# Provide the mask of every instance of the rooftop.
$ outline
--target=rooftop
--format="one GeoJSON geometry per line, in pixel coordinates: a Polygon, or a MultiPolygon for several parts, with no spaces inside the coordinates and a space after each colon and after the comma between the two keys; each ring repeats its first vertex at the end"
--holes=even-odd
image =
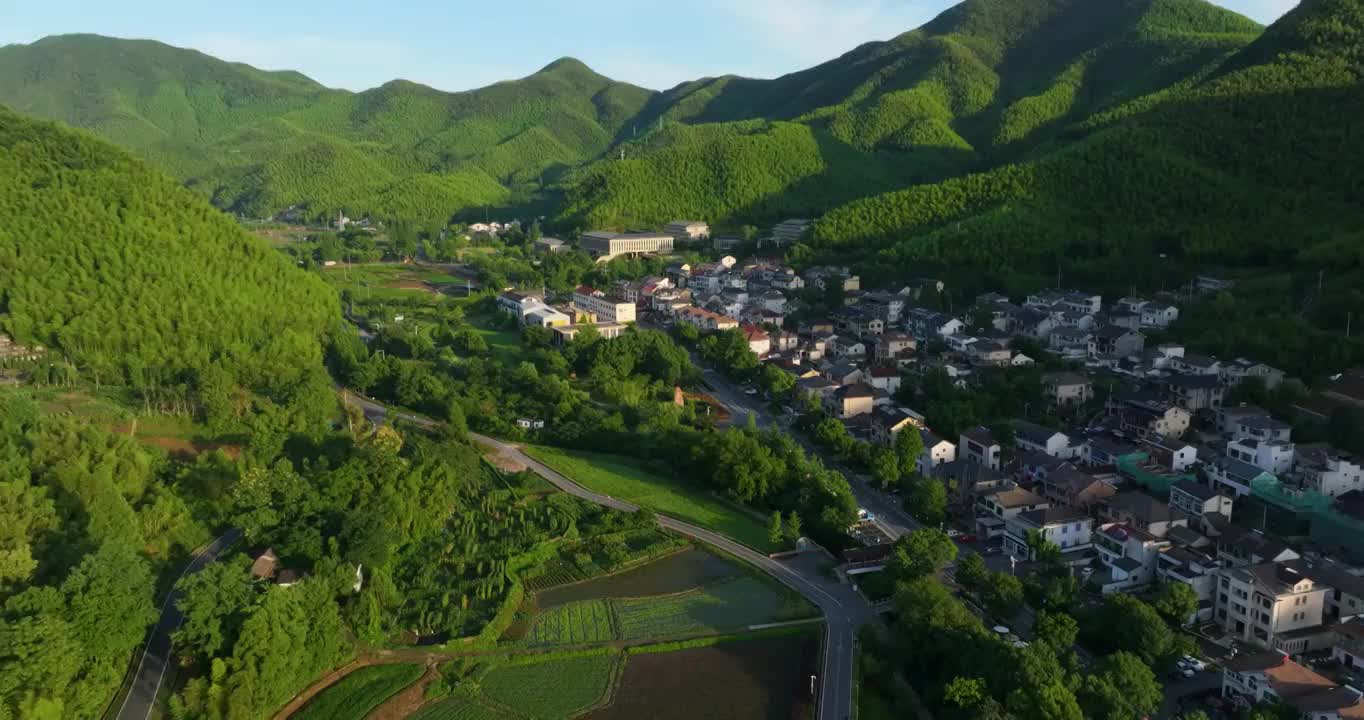
{"type": "Polygon", "coordinates": [[[1034,510],[1021,513],[1018,517],[1023,520],[1038,527],[1070,523],[1088,519],[1088,515],[1079,509],[1067,506],[1034,510]]]}
{"type": "Polygon", "coordinates": [[[1030,491],[1019,487],[1008,489],[991,495],[996,503],[1002,507],[1009,509],[1047,503],[1045,499],[1030,491]]]}

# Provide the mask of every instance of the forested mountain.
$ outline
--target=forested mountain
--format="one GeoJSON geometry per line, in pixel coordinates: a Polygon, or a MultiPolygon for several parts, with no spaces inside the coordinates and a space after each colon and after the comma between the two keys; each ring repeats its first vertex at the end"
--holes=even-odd
{"type": "Polygon", "coordinates": [[[446,93],[402,80],[360,93],[328,89],[296,73],[270,73],[154,42],[71,34],[0,48],[0,102],[19,110],[91,129],[151,159],[213,199],[219,207],[260,217],[297,204],[319,217],[343,208],[352,213],[424,219],[443,218],[469,206],[500,205],[534,192],[564,169],[599,156],[649,99],[650,91],[605,79],[574,59],[560,59],[530,77],[463,93],[446,93]]]}
{"type": "Polygon", "coordinates": [[[604,78],[574,59],[558,60],[532,76],[468,92],[446,93],[399,80],[360,94],[328,89],[296,73],[271,73],[152,42],[73,34],[0,49],[0,104],[93,130],[156,161],[224,208],[259,217],[298,204],[316,218],[338,210],[429,221],[481,206],[519,206],[569,193],[563,224],[620,226],[698,216],[717,221],[813,214],[862,196],[993,166],[1043,145],[1070,122],[1204,72],[1259,33],[1257,24],[1200,0],[968,0],[923,27],[885,42],[870,43],[822,65],[773,80],[711,77],[657,93],[604,78]],[[625,162],[612,147],[624,143],[625,162]]]}
{"type": "Polygon", "coordinates": [[[623,162],[610,158],[594,164],[570,185],[565,218],[582,225],[616,225],[665,221],[672,217],[767,219],[818,214],[871,187],[930,182],[994,166],[1049,146],[1065,128],[1097,112],[1208,72],[1259,34],[1259,25],[1201,0],[967,0],[921,28],[887,41],[865,45],[831,62],[771,81],[722,78],[685,84],[655,97],[643,115],[698,124],[632,143],[623,162]],[[762,123],[725,123],[758,118],[762,123]]]}
{"type": "Polygon", "coordinates": [[[98,383],[130,384],[153,404],[200,411],[210,419],[240,416],[253,401],[298,411],[297,422],[317,422],[334,407],[321,358],[321,337],[339,321],[336,296],[320,279],[293,267],[289,261],[168,177],[102,141],[43,121],[28,120],[0,107],[0,291],[0,330],[22,343],[48,347],[39,381],[61,385],[83,372],[98,383]]]}
{"type": "Polygon", "coordinates": [[[1198,270],[1230,273],[1239,280],[1235,294],[1186,322],[1205,344],[1300,368],[1304,348],[1311,347],[1309,367],[1325,371],[1362,356],[1361,342],[1343,337],[1351,312],[1356,322],[1364,316],[1364,151],[1357,119],[1364,110],[1364,4],[1359,0],[1305,0],[1259,39],[1205,78],[1127,103],[1071,129],[1071,144],[1032,161],[857,201],[828,214],[816,227],[816,245],[828,252],[860,254],[888,273],[929,268],[971,268],[978,277],[1019,289],[1061,275],[1099,287],[1122,290],[1133,284],[1174,287],[1198,270]]]}

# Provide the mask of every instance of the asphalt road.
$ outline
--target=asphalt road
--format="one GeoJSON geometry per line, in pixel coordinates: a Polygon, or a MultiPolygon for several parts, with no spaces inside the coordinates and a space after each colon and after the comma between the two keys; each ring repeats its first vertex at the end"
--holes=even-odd
{"type": "MultiPolygon", "coordinates": [[[[138,665],[133,683],[117,715],[118,720],[147,720],[150,716],[158,692],[172,659],[171,648],[171,633],[178,629],[184,617],[175,605],[180,596],[179,590],[173,590],[163,603],[160,616],[154,628],[138,665]]],[[[216,539],[186,565],[177,581],[200,570],[218,559],[219,555],[240,537],[242,531],[233,529],[216,539]]]]}
{"type": "MultiPolygon", "coordinates": [[[[845,720],[852,716],[856,629],[862,625],[877,620],[873,609],[848,586],[822,574],[812,564],[777,560],[714,532],[662,515],[657,515],[660,526],[716,547],[757,567],[810,600],[823,612],[825,619],[825,651],[821,660],[822,677],[818,681],[820,720],[845,720]]],[[[470,433],[471,439],[497,449],[504,455],[513,458],[563,491],[593,503],[627,512],[640,510],[637,506],[587,489],[522,452],[519,448],[486,436],[470,433]]],[[[362,407],[367,417],[376,422],[382,421],[389,412],[385,406],[352,394],[353,401],[362,407]]],[[[395,417],[427,427],[435,425],[434,421],[414,415],[394,412],[395,417]]]]}

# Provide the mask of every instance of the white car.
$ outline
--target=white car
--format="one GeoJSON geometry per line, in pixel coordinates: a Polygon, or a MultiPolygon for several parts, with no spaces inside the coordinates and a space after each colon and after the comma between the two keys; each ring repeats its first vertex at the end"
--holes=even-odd
{"type": "Polygon", "coordinates": [[[1178,663],[1180,667],[1190,669],[1196,672],[1201,672],[1207,669],[1207,664],[1202,660],[1192,656],[1184,655],[1178,663]]]}

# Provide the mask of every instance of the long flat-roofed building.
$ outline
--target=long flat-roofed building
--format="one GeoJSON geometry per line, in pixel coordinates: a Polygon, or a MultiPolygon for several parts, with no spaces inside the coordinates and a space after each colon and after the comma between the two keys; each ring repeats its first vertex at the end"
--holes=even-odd
{"type": "Polygon", "coordinates": [[[623,255],[655,254],[673,251],[675,241],[672,236],[660,233],[619,233],[608,231],[591,231],[581,234],[579,241],[581,248],[599,259],[608,259],[623,255]]]}

